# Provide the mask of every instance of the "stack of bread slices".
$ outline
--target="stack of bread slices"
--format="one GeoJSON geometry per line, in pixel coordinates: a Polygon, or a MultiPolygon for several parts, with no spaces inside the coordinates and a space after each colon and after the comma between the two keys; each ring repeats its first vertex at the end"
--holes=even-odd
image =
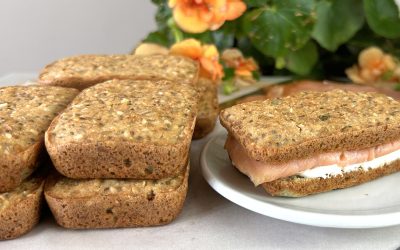
{"type": "Polygon", "coordinates": [[[165,224],[174,219],[180,211],[186,196],[189,170],[188,157],[197,111],[197,92],[189,85],[181,85],[165,80],[110,80],[86,89],[79,94],[64,112],[52,122],[45,135],[45,144],[54,165],[58,172],[51,176],[45,186],[45,197],[56,220],[61,226],[69,228],[107,228],[145,226],[165,224]]]}
{"type": "Polygon", "coordinates": [[[43,154],[44,150],[43,143],[43,135],[54,117],[65,108],[72,99],[78,94],[78,90],[59,87],[53,87],[31,86],[27,87],[21,86],[7,87],[0,88],[0,160],[1,164],[0,175],[0,239],[11,239],[19,236],[29,231],[39,221],[45,173],[42,165],[46,163],[43,154]]]}
{"type": "MultiPolygon", "coordinates": [[[[198,107],[205,97],[199,96],[198,64],[184,57],[160,55],[148,56],[116,55],[86,55],[63,59],[49,65],[40,73],[37,86],[0,87],[0,148],[2,160],[0,175],[0,239],[14,238],[27,232],[38,222],[43,194],[58,224],[67,228],[112,228],[162,225],[172,221],[181,211],[187,193],[189,169],[189,150],[198,114],[198,107]],[[47,174],[45,170],[47,165],[55,167],[47,174]],[[32,174],[38,165],[42,165],[36,173],[32,174]]],[[[207,125],[213,127],[217,113],[213,111],[211,116],[204,112],[204,117],[215,117],[207,125]]],[[[210,101],[212,108],[217,105],[210,101]]]]}

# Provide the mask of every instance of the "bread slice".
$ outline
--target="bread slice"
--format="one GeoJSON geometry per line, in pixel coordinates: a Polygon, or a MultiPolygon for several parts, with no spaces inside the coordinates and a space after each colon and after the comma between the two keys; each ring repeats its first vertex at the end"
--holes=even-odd
{"type": "Polygon", "coordinates": [[[40,177],[36,176],[26,180],[19,186],[10,192],[0,193],[0,240],[11,239],[18,237],[28,232],[38,223],[40,216],[40,209],[42,205],[44,180],[40,177]]]}
{"type": "Polygon", "coordinates": [[[302,92],[292,96],[270,100],[249,102],[237,105],[222,111],[220,115],[221,123],[229,132],[244,148],[247,154],[253,159],[265,162],[286,162],[290,160],[304,158],[324,152],[343,150],[355,150],[369,148],[399,139],[400,133],[400,103],[385,95],[373,93],[360,93],[338,90],[326,92],[302,92]]]}
{"type": "Polygon", "coordinates": [[[63,227],[75,229],[104,228],[138,227],[145,226],[153,226],[167,224],[177,217],[181,210],[187,193],[189,166],[178,175],[179,176],[157,180],[137,180],[127,179],[123,180],[111,179],[96,179],[78,180],[66,178],[59,175],[50,177],[46,182],[45,191],[45,197],[54,216],[58,224],[63,227]]]}
{"type": "Polygon", "coordinates": [[[152,55],[146,56],[124,55],[80,55],[62,59],[46,66],[39,75],[38,83],[45,85],[51,85],[76,88],[81,90],[101,82],[113,79],[157,80],[168,80],[193,85],[197,82],[198,72],[198,64],[194,61],[186,57],[167,55],[152,55]]]}
{"type": "Polygon", "coordinates": [[[263,188],[270,194],[273,196],[300,197],[307,196],[307,195],[325,192],[337,189],[341,189],[350,187],[364,183],[378,178],[387,175],[400,171],[400,162],[399,160],[387,165],[366,171],[362,169],[344,173],[341,175],[337,175],[326,178],[305,178],[298,176],[293,176],[265,183],[262,184],[263,188]]]}
{"type": "Polygon", "coordinates": [[[43,145],[43,140],[44,134],[54,117],[66,107],[78,93],[76,89],[72,89],[57,87],[31,86],[14,86],[0,88],[0,160],[1,164],[0,173],[0,192],[7,192],[17,187],[27,177],[33,172],[37,164],[37,160],[43,145]]]}
{"type": "Polygon", "coordinates": [[[200,78],[197,84],[197,89],[199,93],[198,113],[196,121],[196,124],[193,137],[195,139],[199,139],[204,137],[214,129],[217,117],[219,112],[218,95],[217,85],[210,80],[206,78],[200,78]]]}
{"type": "Polygon", "coordinates": [[[81,92],[66,110],[54,120],[46,133],[45,138],[46,147],[56,169],[65,176],[72,178],[117,178],[158,179],[177,175],[186,165],[197,112],[197,93],[191,86],[178,84],[164,80],[158,81],[130,80],[112,80],[94,86],[81,92]]]}

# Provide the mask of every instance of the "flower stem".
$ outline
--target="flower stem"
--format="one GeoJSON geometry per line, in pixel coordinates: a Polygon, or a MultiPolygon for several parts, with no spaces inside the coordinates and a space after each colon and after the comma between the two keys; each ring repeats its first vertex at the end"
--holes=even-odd
{"type": "Polygon", "coordinates": [[[183,34],[181,30],[178,27],[175,22],[173,18],[171,17],[168,21],[167,23],[169,28],[170,28],[174,38],[175,42],[175,43],[179,42],[183,40],[183,34]]]}

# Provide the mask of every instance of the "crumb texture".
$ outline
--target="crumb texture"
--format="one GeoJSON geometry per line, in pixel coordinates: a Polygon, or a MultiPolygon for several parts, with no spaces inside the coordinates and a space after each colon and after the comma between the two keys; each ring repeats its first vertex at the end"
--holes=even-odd
{"type": "Polygon", "coordinates": [[[0,192],[6,192],[15,188],[27,177],[33,172],[37,165],[37,161],[43,147],[43,137],[52,120],[67,106],[78,93],[75,89],[57,87],[31,86],[14,86],[0,88],[0,165],[1,169],[0,174],[0,192]]]}
{"type": "Polygon", "coordinates": [[[301,158],[311,154],[342,149],[346,150],[351,149],[353,150],[375,146],[398,138],[400,131],[400,103],[382,94],[370,93],[358,93],[347,91],[335,90],[327,92],[304,92],[288,97],[262,101],[256,101],[240,104],[223,110],[220,115],[221,122],[254,159],[265,161],[286,161],[292,159],[301,158]]]}
{"type": "Polygon", "coordinates": [[[45,196],[51,210],[58,224],[64,227],[78,229],[101,228],[110,228],[152,226],[167,224],[177,217],[183,206],[187,191],[189,168],[182,172],[177,177],[164,179],[156,181],[138,180],[71,180],[64,177],[52,178],[46,182],[45,192],[45,196]]]}
{"type": "Polygon", "coordinates": [[[43,178],[33,177],[26,181],[25,181],[13,191],[0,194],[0,240],[11,239],[18,237],[28,232],[38,223],[40,215],[40,211],[42,200],[43,182],[43,178]]]}
{"type": "Polygon", "coordinates": [[[5,156],[18,153],[25,150],[29,147],[42,140],[44,133],[50,124],[53,118],[69,104],[78,92],[74,89],[70,89],[58,87],[28,86],[15,86],[13,87],[6,87],[0,88],[0,151],[1,155],[5,156]]]}
{"type": "Polygon", "coordinates": [[[75,87],[81,89],[107,80],[116,79],[128,79],[151,80],[163,79],[167,80],[176,81],[187,84],[193,84],[197,81],[198,69],[197,63],[190,59],[184,57],[168,55],[152,55],[146,56],[124,55],[81,55],[62,59],[46,66],[39,76],[39,83],[44,84],[75,87]]]}
{"type": "Polygon", "coordinates": [[[192,88],[165,81],[155,81],[114,80],[93,87],[82,92],[60,116],[51,132],[55,143],[81,142],[92,143],[99,141],[113,140],[128,141],[161,145],[170,144],[175,144],[184,139],[190,137],[190,125],[195,118],[196,112],[196,95],[192,88]]]}
{"type": "Polygon", "coordinates": [[[47,149],[57,170],[64,175],[73,178],[124,178],[157,179],[176,175],[186,166],[190,144],[194,128],[197,111],[197,93],[191,86],[178,84],[163,80],[157,81],[135,80],[112,80],[94,86],[83,91],[59,117],[54,120],[46,134],[45,140],[47,149]]]}

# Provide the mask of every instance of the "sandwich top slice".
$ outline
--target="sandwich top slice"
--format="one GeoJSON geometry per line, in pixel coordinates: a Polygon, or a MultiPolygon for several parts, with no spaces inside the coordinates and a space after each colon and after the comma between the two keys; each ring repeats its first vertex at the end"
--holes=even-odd
{"type": "Polygon", "coordinates": [[[230,132],[225,146],[233,163],[240,171],[249,176],[255,185],[263,185],[272,195],[301,196],[355,185],[392,172],[399,170],[400,148],[400,103],[382,94],[370,93],[360,93],[338,90],[326,92],[304,92],[288,97],[262,101],[256,101],[240,104],[224,110],[220,114],[221,124],[230,132]],[[380,170],[389,166],[392,171],[384,171],[380,170]],[[321,185],[313,185],[317,180],[321,185]],[[349,182],[349,172],[352,178],[349,182]]]}
{"type": "Polygon", "coordinates": [[[76,88],[81,90],[101,82],[114,79],[156,80],[166,80],[175,81],[192,85],[196,84],[198,75],[198,66],[196,62],[188,58],[179,56],[167,55],[152,55],[146,56],[124,55],[80,55],[62,59],[47,65],[42,71],[39,76],[38,83],[45,85],[51,85],[76,88]]]}
{"type": "Polygon", "coordinates": [[[197,93],[195,89],[187,85],[181,85],[165,80],[156,81],[134,80],[111,80],[86,89],[79,94],[67,109],[52,122],[45,135],[45,141],[46,147],[56,169],[65,176],[72,178],[127,178],[156,179],[173,176],[180,172],[186,165],[197,113],[197,93]]]}

